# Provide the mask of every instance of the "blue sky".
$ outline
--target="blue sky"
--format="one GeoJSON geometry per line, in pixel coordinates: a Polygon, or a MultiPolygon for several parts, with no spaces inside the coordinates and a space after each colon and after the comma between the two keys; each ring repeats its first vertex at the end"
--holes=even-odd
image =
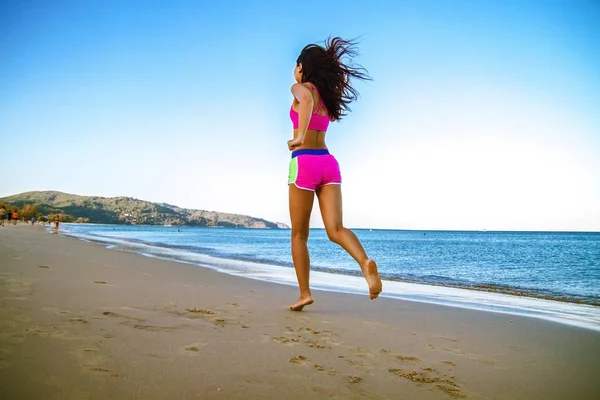
{"type": "MultiPolygon", "coordinates": [[[[345,222],[350,227],[414,229],[600,230],[600,38],[600,3],[593,1],[369,1],[342,5],[332,1],[283,2],[279,1],[92,1],[3,1],[0,6],[0,134],[3,148],[0,167],[5,173],[0,196],[32,190],[57,190],[84,195],[127,196],[193,208],[240,213],[288,223],[287,192],[288,151],[285,143],[292,135],[288,114],[295,59],[305,44],[323,41],[329,34],[361,38],[359,63],[367,68],[374,81],[355,84],[362,95],[347,118],[331,125],[326,141],[342,167],[345,222]]],[[[316,205],[312,226],[322,226],[316,205]]]]}

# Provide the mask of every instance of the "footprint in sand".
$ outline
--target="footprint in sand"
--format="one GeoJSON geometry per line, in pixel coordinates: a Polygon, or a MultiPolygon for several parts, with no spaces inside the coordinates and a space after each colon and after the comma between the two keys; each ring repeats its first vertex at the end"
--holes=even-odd
{"type": "Polygon", "coordinates": [[[111,311],[106,311],[101,314],[108,317],[113,317],[126,319],[118,324],[128,326],[135,329],[150,331],[154,332],[163,331],[170,331],[175,330],[181,328],[181,326],[161,326],[146,324],[142,323],[146,321],[145,319],[130,316],[121,314],[115,313],[111,311]]]}
{"type": "Polygon", "coordinates": [[[324,344],[314,340],[306,339],[304,342],[307,346],[313,348],[326,349],[330,350],[332,348],[330,345],[324,344]]]}
{"type": "Polygon", "coordinates": [[[137,329],[155,332],[164,331],[170,331],[178,329],[176,328],[178,327],[170,326],[158,326],[152,325],[138,324],[134,324],[132,325],[128,325],[135,329],[137,329]]]}
{"type": "Polygon", "coordinates": [[[215,313],[213,311],[204,309],[190,308],[186,308],[185,310],[192,313],[206,315],[214,315],[215,313]]]}
{"type": "Polygon", "coordinates": [[[107,368],[95,366],[85,366],[85,369],[90,372],[101,376],[113,378],[118,378],[122,376],[118,373],[114,371],[107,368]]]}
{"type": "Polygon", "coordinates": [[[456,339],[444,336],[437,336],[438,338],[453,342],[458,342],[458,340],[456,339]]]}
{"type": "Polygon", "coordinates": [[[168,358],[160,355],[159,355],[151,353],[148,353],[147,355],[152,358],[162,359],[166,359],[168,358]]]}
{"type": "Polygon", "coordinates": [[[412,356],[396,355],[396,359],[403,362],[417,362],[421,360],[418,357],[412,356]]]}
{"type": "Polygon", "coordinates": [[[325,330],[320,331],[309,327],[301,327],[295,330],[287,325],[283,333],[296,332],[301,332],[297,336],[299,339],[301,341],[309,347],[313,348],[326,349],[331,349],[333,345],[338,346],[340,345],[338,341],[332,339],[333,336],[340,336],[336,334],[329,331],[325,330]]]}
{"type": "Polygon", "coordinates": [[[102,315],[110,317],[114,317],[121,318],[131,321],[143,322],[145,319],[134,317],[122,314],[111,312],[113,311],[106,311],[102,313],[102,315]]]}
{"type": "Polygon", "coordinates": [[[424,384],[432,384],[438,389],[455,398],[463,398],[465,396],[460,387],[453,379],[453,377],[447,377],[446,375],[442,375],[435,369],[428,367],[422,369],[426,372],[419,372],[414,370],[389,368],[387,372],[389,372],[403,378],[411,380],[413,382],[424,384]]]}
{"type": "Polygon", "coordinates": [[[200,341],[202,342],[197,342],[187,345],[180,349],[180,352],[183,352],[184,354],[191,355],[196,355],[201,353],[201,348],[209,345],[209,343],[200,341]]]}
{"type": "Polygon", "coordinates": [[[308,362],[308,357],[301,355],[299,355],[294,357],[289,360],[290,363],[299,364],[306,364],[307,360],[308,362]]]}
{"type": "Polygon", "coordinates": [[[361,347],[356,347],[358,348],[353,349],[354,354],[359,357],[363,357],[369,354],[367,350],[361,347]]]}
{"type": "Polygon", "coordinates": [[[462,398],[467,397],[461,391],[460,387],[454,384],[436,384],[436,387],[440,390],[455,398],[462,398]]]}
{"type": "Polygon", "coordinates": [[[101,350],[97,348],[81,348],[77,350],[80,350],[78,351],[87,352],[96,352],[101,350]]]}
{"type": "Polygon", "coordinates": [[[393,350],[387,349],[380,349],[380,353],[395,355],[396,359],[401,362],[418,362],[421,360],[417,357],[413,356],[408,356],[397,353],[393,350]]]}
{"type": "MultiPolygon", "coordinates": [[[[217,315],[214,311],[205,309],[191,308],[186,308],[185,310],[190,313],[198,315],[198,318],[202,317],[210,321],[215,325],[222,327],[226,326],[226,320],[223,318],[217,315]]],[[[191,317],[186,317],[189,319],[191,317]]]]}
{"type": "Polygon", "coordinates": [[[192,346],[193,347],[187,347],[183,350],[189,354],[196,354],[200,352],[200,349],[192,346]]]}
{"type": "Polygon", "coordinates": [[[299,340],[295,338],[281,337],[275,337],[272,339],[280,343],[285,344],[293,345],[298,343],[299,341],[299,340]]]}
{"type": "Polygon", "coordinates": [[[81,323],[86,324],[90,321],[85,320],[83,317],[79,316],[80,317],[72,318],[68,321],[73,324],[77,323],[81,323]]]}
{"type": "Polygon", "coordinates": [[[317,335],[321,332],[314,329],[307,327],[302,327],[297,330],[299,331],[304,331],[317,335]]]}
{"type": "Polygon", "coordinates": [[[314,368],[318,371],[321,372],[325,372],[329,375],[334,376],[338,374],[338,372],[334,369],[332,368],[326,371],[324,366],[319,364],[314,364],[314,368]]]}
{"type": "Polygon", "coordinates": [[[109,311],[106,311],[102,313],[103,315],[108,316],[119,316],[119,315],[113,312],[109,311]]]}
{"type": "Polygon", "coordinates": [[[350,359],[345,359],[346,363],[351,366],[356,366],[365,367],[365,363],[362,361],[357,361],[350,359]]]}

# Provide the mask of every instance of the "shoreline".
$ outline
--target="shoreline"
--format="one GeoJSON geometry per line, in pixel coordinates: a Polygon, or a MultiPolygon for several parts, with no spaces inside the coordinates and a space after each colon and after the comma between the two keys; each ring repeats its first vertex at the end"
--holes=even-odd
{"type": "MultiPolygon", "coordinates": [[[[439,282],[423,280],[409,279],[391,276],[381,273],[382,278],[386,281],[446,288],[452,288],[507,295],[523,298],[528,298],[600,307],[600,300],[595,297],[587,298],[581,296],[558,293],[552,294],[551,290],[546,291],[539,289],[502,286],[498,284],[480,283],[475,284],[463,283],[439,282]]],[[[71,232],[64,232],[60,233],[80,240],[88,240],[99,243],[103,243],[109,246],[114,243],[126,243],[172,250],[176,249],[185,252],[190,250],[184,247],[162,243],[155,243],[129,238],[121,238],[91,234],[84,235],[71,232]]],[[[194,251],[198,254],[235,262],[245,262],[268,265],[281,268],[288,268],[294,266],[260,262],[251,259],[237,258],[215,255],[209,253],[194,251]]],[[[339,275],[362,277],[360,271],[350,271],[342,269],[336,269],[312,265],[310,270],[339,275]]],[[[587,232],[546,232],[550,233],[580,233],[584,234],[587,232]]],[[[456,232],[454,231],[430,231],[434,232],[456,232]]],[[[533,233],[547,233],[541,231],[533,233]]],[[[74,224],[78,226],[87,224],[74,224]]],[[[391,230],[395,231],[407,231],[405,230],[391,230]]],[[[476,231],[463,231],[477,233],[476,231]]],[[[152,225],[145,225],[152,228],[152,225]]],[[[498,231],[499,234],[505,231],[498,231]]],[[[319,230],[321,228],[313,228],[319,230]]]]}
{"type": "MultiPolygon", "coordinates": [[[[467,309],[539,318],[551,321],[600,331],[600,307],[594,304],[574,301],[563,301],[548,296],[516,295],[514,291],[490,290],[467,287],[384,279],[384,291],[381,296],[398,300],[407,300],[467,309]],[[397,289],[390,292],[390,287],[397,289]]],[[[218,257],[202,253],[191,252],[187,249],[136,240],[97,235],[85,235],[61,232],[61,235],[72,239],[95,243],[112,250],[114,249],[166,260],[174,261],[215,270],[225,274],[274,283],[297,286],[292,268],[229,258],[218,257]]],[[[339,293],[360,293],[363,280],[362,275],[327,271],[320,268],[311,268],[312,286],[317,289],[326,290],[339,293]]]]}
{"type": "Polygon", "coordinates": [[[315,303],[299,313],[285,309],[296,297],[298,288],[224,274],[207,268],[107,249],[103,246],[30,228],[0,230],[0,398],[91,399],[140,398],[263,399],[267,398],[306,399],[406,398],[439,400],[452,398],[483,399],[596,399],[600,394],[598,355],[600,351],[600,333],[537,319],[385,298],[369,301],[366,289],[360,295],[314,290],[315,303]]]}

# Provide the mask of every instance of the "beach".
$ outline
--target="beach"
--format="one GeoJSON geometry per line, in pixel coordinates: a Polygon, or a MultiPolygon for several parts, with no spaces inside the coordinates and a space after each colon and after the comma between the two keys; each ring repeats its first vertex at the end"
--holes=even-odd
{"type": "Polygon", "coordinates": [[[600,399],[600,332],[532,318],[385,298],[370,301],[365,287],[364,295],[314,291],[315,304],[298,313],[286,308],[297,299],[297,288],[224,274],[194,265],[143,256],[50,233],[40,227],[21,225],[0,228],[0,399],[360,399],[600,399]]]}

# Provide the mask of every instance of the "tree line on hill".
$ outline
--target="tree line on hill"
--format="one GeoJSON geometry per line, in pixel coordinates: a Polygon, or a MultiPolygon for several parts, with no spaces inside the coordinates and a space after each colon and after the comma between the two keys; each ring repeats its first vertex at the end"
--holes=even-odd
{"type": "Polygon", "coordinates": [[[88,222],[86,218],[76,218],[68,214],[59,212],[47,213],[40,212],[37,205],[28,203],[19,208],[18,206],[0,200],[0,208],[4,208],[6,211],[5,218],[8,218],[8,213],[12,214],[16,211],[18,214],[18,219],[24,221],[29,221],[35,217],[35,221],[44,222],[54,221],[56,215],[59,215],[61,222],[88,222]]]}

